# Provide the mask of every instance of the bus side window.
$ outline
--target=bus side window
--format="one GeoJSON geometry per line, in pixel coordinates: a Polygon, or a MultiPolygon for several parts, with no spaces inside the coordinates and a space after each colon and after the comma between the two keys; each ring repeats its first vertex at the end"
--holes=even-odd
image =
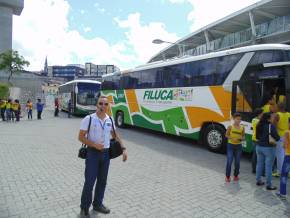
{"type": "Polygon", "coordinates": [[[231,55],[219,57],[217,59],[217,69],[216,74],[217,72],[217,77],[215,81],[216,85],[219,85],[223,83],[229,74],[233,69],[237,63],[240,59],[242,55],[243,54],[234,54],[236,55],[231,55]]]}
{"type": "Polygon", "coordinates": [[[200,84],[198,80],[199,66],[199,62],[197,61],[193,62],[192,62],[184,64],[184,70],[185,74],[184,76],[187,81],[186,87],[187,86],[194,86],[200,84]]]}
{"type": "Polygon", "coordinates": [[[139,87],[139,79],[141,83],[141,79],[140,76],[141,78],[141,73],[139,72],[133,72],[131,75],[131,88],[136,89],[140,88],[139,87]]]}
{"type": "Polygon", "coordinates": [[[156,72],[155,83],[154,88],[163,88],[164,86],[163,74],[163,70],[162,68],[158,68],[157,70],[156,68],[156,72]]]}
{"type": "Polygon", "coordinates": [[[201,85],[205,85],[203,86],[210,85],[214,85],[214,80],[213,82],[214,75],[216,72],[216,59],[214,58],[215,59],[211,58],[213,59],[204,60],[200,62],[200,68],[199,75],[202,79],[202,84],[198,84],[201,85]]]}

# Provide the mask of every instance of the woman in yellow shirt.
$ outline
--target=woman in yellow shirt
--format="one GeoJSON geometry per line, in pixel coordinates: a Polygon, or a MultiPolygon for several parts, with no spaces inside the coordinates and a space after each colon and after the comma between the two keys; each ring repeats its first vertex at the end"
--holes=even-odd
{"type": "Polygon", "coordinates": [[[289,173],[290,169],[290,130],[289,132],[290,126],[290,119],[288,119],[288,129],[285,134],[284,139],[284,143],[285,155],[282,168],[280,180],[280,190],[277,194],[281,199],[286,200],[286,196],[287,194],[286,190],[288,173],[289,173]]]}
{"type": "Polygon", "coordinates": [[[26,107],[28,115],[28,120],[31,119],[32,121],[32,111],[33,105],[30,99],[27,101],[26,107]]]}
{"type": "Polygon", "coordinates": [[[233,116],[233,121],[234,119],[233,125],[231,125],[227,128],[226,135],[227,139],[228,137],[227,152],[226,175],[226,182],[230,182],[231,168],[231,164],[232,166],[233,159],[235,159],[234,180],[234,181],[238,181],[239,180],[238,175],[239,175],[240,163],[240,159],[242,151],[242,140],[244,139],[245,133],[244,126],[240,125],[241,121],[241,114],[237,113],[236,112],[233,116]]]}

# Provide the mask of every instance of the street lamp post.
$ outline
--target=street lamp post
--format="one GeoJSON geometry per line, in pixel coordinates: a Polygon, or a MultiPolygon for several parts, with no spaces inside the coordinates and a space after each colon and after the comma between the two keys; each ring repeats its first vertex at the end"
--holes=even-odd
{"type": "Polygon", "coordinates": [[[159,39],[155,39],[151,42],[155,44],[169,43],[167,44],[177,45],[179,50],[179,56],[182,56],[183,51],[185,46],[188,46],[185,44],[179,43],[175,43],[166,41],[159,39]]]}

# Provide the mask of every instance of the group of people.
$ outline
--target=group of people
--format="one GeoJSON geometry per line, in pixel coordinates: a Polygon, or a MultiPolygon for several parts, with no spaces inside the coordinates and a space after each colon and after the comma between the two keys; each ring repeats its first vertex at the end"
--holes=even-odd
{"type": "MultiPolygon", "coordinates": [[[[8,122],[13,121],[18,122],[20,121],[21,113],[21,105],[19,99],[12,100],[10,98],[6,100],[4,99],[0,99],[0,103],[1,117],[2,121],[6,121],[8,122]]],[[[33,104],[31,100],[29,99],[26,103],[25,108],[26,108],[28,120],[32,120],[33,104]]],[[[41,99],[37,99],[36,107],[37,113],[37,119],[42,119],[42,117],[41,117],[44,106],[44,105],[41,101],[41,99]]]]}
{"type": "MultiPolygon", "coordinates": [[[[252,138],[253,151],[252,162],[252,172],[256,174],[256,186],[262,186],[265,184],[262,180],[262,175],[266,175],[266,190],[275,190],[278,188],[272,185],[272,176],[280,177],[280,191],[276,194],[284,200],[286,197],[286,187],[288,174],[290,170],[290,113],[286,111],[286,106],[285,97],[279,95],[279,98],[275,98],[275,96],[271,96],[263,107],[255,110],[255,117],[252,121],[252,127],[253,131],[252,138]]],[[[228,140],[227,147],[226,178],[225,177],[226,182],[231,182],[231,166],[234,159],[235,161],[234,177],[233,180],[238,181],[239,179],[240,159],[242,151],[242,143],[245,138],[245,130],[243,125],[241,125],[241,114],[236,112],[233,116],[233,124],[229,126],[226,132],[226,136],[228,140]]]]}
{"type": "Polygon", "coordinates": [[[11,99],[3,100],[5,99],[0,99],[0,100],[1,117],[3,121],[17,121],[17,123],[20,119],[21,110],[21,106],[18,99],[13,100],[11,99]]]}

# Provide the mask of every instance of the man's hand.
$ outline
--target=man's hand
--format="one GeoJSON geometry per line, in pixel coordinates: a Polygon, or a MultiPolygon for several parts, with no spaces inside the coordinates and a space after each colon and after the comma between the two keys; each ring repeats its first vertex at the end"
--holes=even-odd
{"type": "Polygon", "coordinates": [[[123,150],[123,155],[122,153],[123,158],[123,162],[124,162],[128,159],[128,155],[126,150],[123,150]]]}
{"type": "Polygon", "coordinates": [[[94,148],[101,151],[102,149],[103,151],[104,146],[105,145],[101,144],[94,143],[94,148]]]}

